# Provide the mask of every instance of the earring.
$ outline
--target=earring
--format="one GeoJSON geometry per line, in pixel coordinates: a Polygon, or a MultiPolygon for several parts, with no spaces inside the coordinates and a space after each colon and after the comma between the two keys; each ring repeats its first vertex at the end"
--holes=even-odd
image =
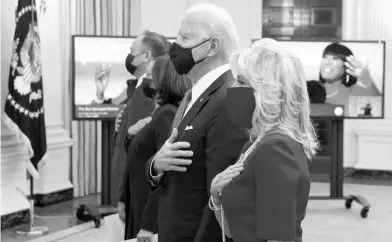
{"type": "Polygon", "coordinates": [[[350,78],[348,73],[347,75],[346,73],[346,83],[350,82],[349,81],[349,77],[350,78]]]}

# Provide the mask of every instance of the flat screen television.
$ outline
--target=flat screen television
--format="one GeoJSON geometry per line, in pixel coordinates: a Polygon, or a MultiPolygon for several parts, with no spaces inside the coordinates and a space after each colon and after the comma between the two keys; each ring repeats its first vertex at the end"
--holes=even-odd
{"type": "Polygon", "coordinates": [[[326,89],[327,95],[326,103],[338,105],[344,105],[344,118],[353,119],[384,119],[385,62],[385,41],[341,41],[337,42],[327,41],[299,41],[283,40],[279,41],[286,50],[299,58],[302,62],[307,80],[314,80],[322,82],[326,89]],[[335,42],[339,45],[330,45],[335,42]],[[352,55],[354,58],[345,58],[352,55]]]}
{"type": "MultiPolygon", "coordinates": [[[[136,37],[111,36],[74,35],[72,38],[72,85],[71,89],[72,93],[73,120],[114,120],[117,116],[120,110],[124,108],[124,102],[117,103],[101,103],[97,97],[97,85],[95,79],[96,75],[102,71],[102,68],[110,67],[110,71],[108,75],[109,80],[104,92],[104,99],[117,98],[121,94],[126,94],[127,86],[127,80],[136,79],[125,69],[125,60],[131,49],[132,44],[136,37]]],[[[169,42],[173,42],[176,38],[168,38],[169,42]]]]}

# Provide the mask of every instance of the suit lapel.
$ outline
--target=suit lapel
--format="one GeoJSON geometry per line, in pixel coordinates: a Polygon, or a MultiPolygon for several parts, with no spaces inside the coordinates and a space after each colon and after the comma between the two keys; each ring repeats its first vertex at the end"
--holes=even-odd
{"type": "Polygon", "coordinates": [[[229,70],[224,73],[207,88],[199,98],[195,102],[186,114],[180,123],[178,129],[179,134],[178,137],[182,136],[181,135],[185,130],[186,126],[188,126],[202,109],[208,101],[211,94],[228,81],[233,78],[231,71],[229,70]]]}
{"type": "Polygon", "coordinates": [[[179,128],[178,126],[179,133],[178,137],[181,135],[186,127],[196,116],[207,102],[209,98],[209,95],[205,95],[204,92],[199,98],[192,106],[190,109],[186,114],[180,123],[179,128]]]}

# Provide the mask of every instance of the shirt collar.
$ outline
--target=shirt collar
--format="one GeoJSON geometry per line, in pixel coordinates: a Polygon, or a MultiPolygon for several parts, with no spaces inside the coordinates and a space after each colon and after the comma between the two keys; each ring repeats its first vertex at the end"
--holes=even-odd
{"type": "Polygon", "coordinates": [[[147,76],[147,73],[146,73],[142,75],[138,80],[135,88],[139,87],[142,83],[144,78],[147,76]]]}
{"type": "Polygon", "coordinates": [[[229,64],[224,64],[212,70],[199,79],[199,80],[192,88],[192,98],[191,103],[194,103],[208,87],[224,73],[229,70],[229,64]]]}

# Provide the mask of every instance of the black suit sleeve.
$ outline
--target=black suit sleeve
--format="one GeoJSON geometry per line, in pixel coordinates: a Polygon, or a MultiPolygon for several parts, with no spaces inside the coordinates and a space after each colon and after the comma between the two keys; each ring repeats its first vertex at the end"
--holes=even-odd
{"type": "Polygon", "coordinates": [[[108,98],[107,100],[106,98],[103,102],[103,104],[112,104],[112,98],[108,98]]]}
{"type": "MultiPolygon", "coordinates": [[[[155,226],[156,228],[157,223],[159,204],[159,197],[161,188],[156,188],[158,189],[150,190],[147,202],[142,216],[141,223],[141,228],[150,232],[156,231],[155,226]]],[[[154,128],[155,139],[156,143],[155,142],[156,151],[158,151],[165,142],[169,134],[174,117],[176,111],[168,110],[164,110],[156,119],[152,124],[154,128]]]]}
{"type": "Polygon", "coordinates": [[[298,184],[301,172],[299,167],[296,161],[296,157],[289,145],[281,139],[276,141],[264,144],[256,149],[247,162],[254,164],[255,177],[256,203],[256,232],[257,238],[263,240],[294,241],[296,237],[296,209],[297,205],[296,194],[298,190],[298,184]]]}
{"type": "MultiPolygon", "coordinates": [[[[126,160],[125,167],[125,169],[123,170],[121,182],[119,188],[119,202],[121,202],[125,203],[126,201],[126,192],[130,191],[129,190],[129,185],[128,168],[129,170],[128,164],[128,160],[126,160]]],[[[124,147],[128,153],[128,148],[134,136],[130,137],[130,139],[127,135],[126,138],[124,140],[124,147]]]]}
{"type": "MultiPolygon", "coordinates": [[[[208,194],[209,193],[212,180],[217,174],[221,172],[229,166],[234,164],[239,155],[241,150],[248,139],[248,135],[243,127],[237,127],[228,122],[223,106],[215,112],[210,126],[207,131],[206,142],[207,145],[206,150],[206,165],[208,194]]],[[[210,210],[208,205],[206,204],[200,226],[196,236],[195,241],[221,241],[221,228],[215,217],[214,213],[210,210]]],[[[226,241],[230,241],[228,237],[226,241]]]]}
{"type": "Polygon", "coordinates": [[[104,99],[102,103],[96,103],[94,100],[90,103],[93,104],[112,104],[112,98],[107,98],[109,99],[104,99]]]}
{"type": "Polygon", "coordinates": [[[119,199],[118,197],[119,202],[125,203],[126,202],[127,194],[128,190],[129,192],[129,183],[128,170],[128,166],[126,166],[126,170],[125,168],[122,174],[122,176],[121,183],[119,187],[119,199]]]}
{"type": "MultiPolygon", "coordinates": [[[[163,179],[166,174],[164,171],[163,174],[158,181],[154,181],[152,177],[151,178],[151,174],[154,174],[154,171],[152,165],[153,160],[155,155],[149,159],[145,167],[145,173],[150,186],[151,190],[157,189],[160,186],[163,179]],[[151,168],[151,172],[150,170],[151,168]]],[[[158,148],[157,153],[159,150],[158,148]]],[[[168,138],[167,136],[166,139],[168,138]]]]}
{"type": "Polygon", "coordinates": [[[155,189],[159,186],[159,183],[157,184],[156,185],[152,178],[150,174],[150,168],[152,164],[153,158],[154,157],[150,158],[146,164],[145,169],[145,174],[149,183],[150,187],[153,191],[155,189]]]}
{"type": "Polygon", "coordinates": [[[128,137],[130,136],[126,135],[124,141],[124,147],[127,153],[128,153],[128,148],[132,141],[133,137],[134,136],[128,137]]]}

